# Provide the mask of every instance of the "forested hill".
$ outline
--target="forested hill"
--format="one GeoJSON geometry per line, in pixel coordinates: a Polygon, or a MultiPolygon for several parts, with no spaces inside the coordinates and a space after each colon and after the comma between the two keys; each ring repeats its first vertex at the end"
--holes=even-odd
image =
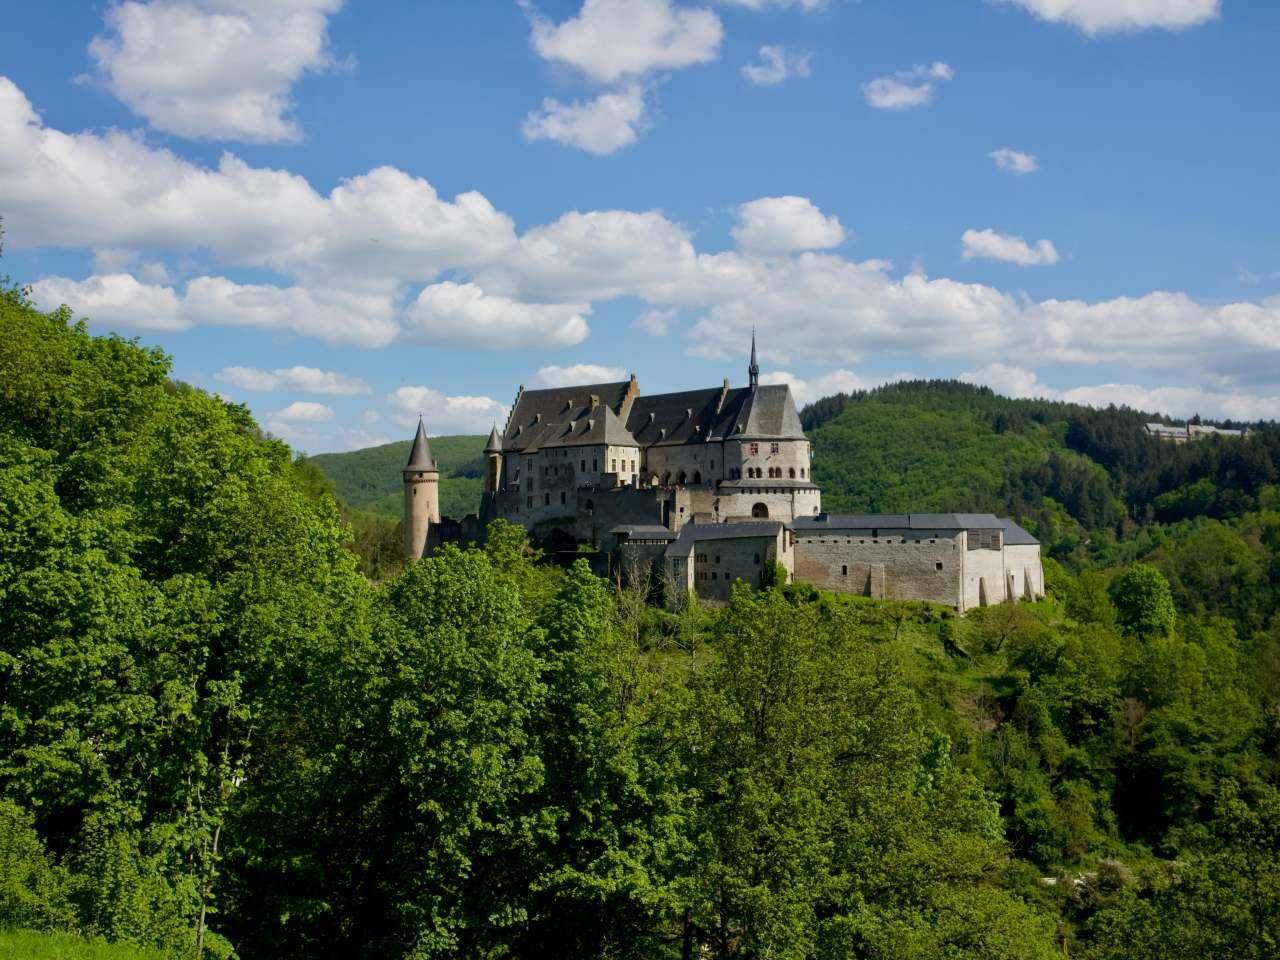
{"type": "MultiPolygon", "coordinates": [[[[412,441],[406,440],[345,453],[315,455],[309,459],[333,484],[335,493],[340,500],[353,508],[391,517],[401,517],[403,510],[403,490],[401,472],[408,459],[412,441]]],[[[440,507],[443,516],[461,517],[478,510],[483,481],[485,436],[456,435],[430,438],[431,450],[440,470],[440,507]]]]}
{"type": "Polygon", "coordinates": [[[1260,497],[1280,476],[1280,430],[1275,423],[1252,425],[1246,438],[1215,438],[1179,445],[1148,438],[1143,424],[1168,418],[1125,408],[1098,409],[1053,401],[1008,399],[986,388],[953,381],[897,382],[868,392],[824,398],[801,411],[801,419],[813,443],[813,474],[823,491],[824,508],[833,511],[993,511],[1015,516],[1038,534],[1050,554],[1082,564],[1110,560],[1117,542],[1133,536],[1138,527],[1209,517],[1219,519],[1238,518],[1261,507],[1260,497]]]}

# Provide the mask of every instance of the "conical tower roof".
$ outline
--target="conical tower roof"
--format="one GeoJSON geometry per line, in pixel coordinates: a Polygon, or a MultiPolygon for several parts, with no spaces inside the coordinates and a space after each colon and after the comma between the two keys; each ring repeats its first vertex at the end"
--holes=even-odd
{"type": "Polygon", "coordinates": [[[502,445],[495,425],[494,425],[484,451],[486,453],[500,453],[502,450],[502,445]]]}
{"type": "Polygon", "coordinates": [[[749,383],[752,388],[758,387],[758,383],[760,370],[757,358],[755,330],[753,326],[751,346],[751,352],[749,370],[749,383]]]}
{"type": "Polygon", "coordinates": [[[404,470],[435,470],[436,466],[431,454],[426,430],[422,418],[420,417],[409,459],[404,470]]]}

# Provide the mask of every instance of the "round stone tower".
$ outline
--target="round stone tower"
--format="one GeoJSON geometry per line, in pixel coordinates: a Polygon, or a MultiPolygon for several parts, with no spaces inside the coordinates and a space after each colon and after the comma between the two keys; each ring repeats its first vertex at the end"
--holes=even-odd
{"type": "Polygon", "coordinates": [[[502,466],[502,444],[494,425],[484,451],[487,459],[487,467],[485,491],[489,493],[498,493],[501,484],[502,466]]]}
{"type": "Polygon", "coordinates": [[[412,559],[422,557],[426,547],[430,524],[439,522],[439,472],[431,454],[425,426],[420,418],[409,459],[402,472],[404,485],[404,545],[407,556],[412,559]]]}

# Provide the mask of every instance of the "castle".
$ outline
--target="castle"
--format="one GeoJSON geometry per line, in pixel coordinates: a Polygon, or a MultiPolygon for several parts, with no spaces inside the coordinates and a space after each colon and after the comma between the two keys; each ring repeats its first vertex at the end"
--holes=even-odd
{"type": "Polygon", "coordinates": [[[479,515],[457,521],[439,516],[438,474],[421,421],[403,475],[405,491],[405,552],[411,557],[423,556],[444,541],[482,539],[484,523],[499,517],[524,526],[537,542],[588,543],[609,554],[612,568],[623,578],[657,575],[680,590],[723,601],[736,578],[758,586],[780,565],[786,576],[829,590],[886,598],[932,600],[964,611],[991,603],[1044,595],[1039,543],[1016,523],[987,514],[829,515],[821,511],[821,492],[810,475],[810,448],[788,385],[761,385],[753,335],[747,388],[731,388],[727,378],[719,388],[643,396],[634,376],[623,382],[519,391],[501,435],[494,427],[485,448],[485,486],[479,515]]]}

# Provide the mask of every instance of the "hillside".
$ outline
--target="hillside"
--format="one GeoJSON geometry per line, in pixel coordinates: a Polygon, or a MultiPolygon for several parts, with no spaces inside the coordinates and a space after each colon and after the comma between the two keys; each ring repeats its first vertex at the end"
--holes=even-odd
{"type": "MultiPolygon", "coordinates": [[[[411,441],[406,440],[345,453],[315,455],[310,459],[334,485],[335,492],[341,501],[352,507],[390,517],[399,517],[403,510],[401,471],[409,456],[411,441]]],[[[460,517],[477,511],[483,486],[483,448],[487,438],[483,436],[457,435],[430,438],[431,449],[440,469],[440,507],[443,515],[460,517]]]]}

